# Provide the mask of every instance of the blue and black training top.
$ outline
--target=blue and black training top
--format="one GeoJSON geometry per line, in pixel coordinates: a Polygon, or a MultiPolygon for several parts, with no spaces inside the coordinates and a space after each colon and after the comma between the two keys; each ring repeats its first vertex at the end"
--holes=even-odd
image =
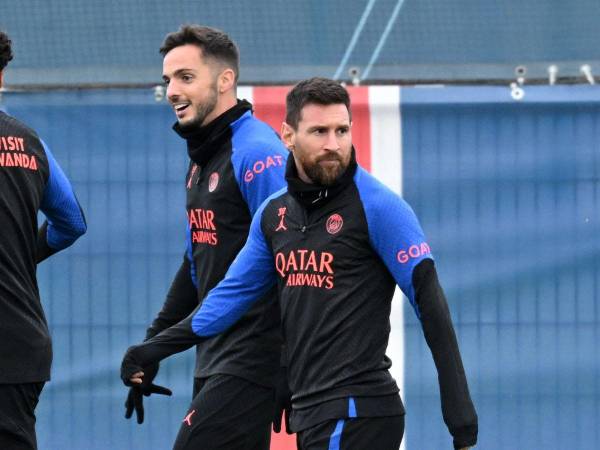
{"type": "Polygon", "coordinates": [[[0,383],[29,383],[49,380],[52,355],[51,341],[44,313],[40,301],[36,275],[36,264],[52,254],[69,246],[86,231],[85,218],[69,182],[47,146],[35,132],[16,119],[0,111],[0,352],[0,383]],[[47,220],[38,231],[37,212],[42,210],[47,220]]]}
{"type": "MultiPolygon", "coordinates": [[[[190,162],[186,178],[187,246],[183,262],[172,284],[163,307],[146,333],[149,338],[187,317],[216,285],[223,279],[227,270],[247,239],[252,218],[262,202],[285,185],[284,173],[288,152],[273,129],[252,115],[251,106],[247,101],[238,101],[237,105],[203,127],[185,128],[175,125],[174,130],[186,140],[190,162]]],[[[197,346],[195,377],[201,378],[219,374],[235,375],[261,385],[272,386],[280,365],[281,334],[279,324],[280,313],[274,289],[266,289],[236,325],[223,334],[207,340],[197,346]]]]}
{"type": "Polygon", "coordinates": [[[289,158],[286,175],[288,187],[270,197],[259,209],[253,221],[248,242],[230,268],[224,281],[212,290],[192,319],[191,326],[197,336],[210,336],[224,332],[266,290],[276,283],[280,299],[290,388],[293,394],[292,430],[299,431],[328,419],[393,415],[405,412],[397,395],[398,387],[388,371],[392,361],[385,355],[390,331],[391,302],[396,284],[404,292],[420,320],[438,370],[444,418],[458,448],[476,443],[477,418],[470,396],[448,307],[437,277],[430,248],[414,213],[408,204],[354,162],[335,185],[327,188],[306,184],[299,179],[294,161],[289,158]]]}
{"type": "Polygon", "coordinates": [[[306,184],[299,179],[294,161],[290,156],[287,163],[286,177],[288,186],[270,197],[261,205],[253,219],[247,243],[233,262],[224,279],[208,295],[194,314],[130,352],[137,364],[158,360],[189,347],[190,343],[225,332],[274,285],[278,288],[290,388],[293,394],[292,431],[300,431],[327,420],[336,419],[398,415],[404,413],[396,383],[389,373],[391,362],[385,353],[389,339],[391,303],[395,287],[399,286],[413,307],[420,321],[438,371],[443,416],[457,448],[475,445],[477,438],[477,416],[471,400],[452,322],[445,297],[439,284],[430,248],[414,213],[407,203],[353,162],[334,186],[325,187],[306,184]]]}

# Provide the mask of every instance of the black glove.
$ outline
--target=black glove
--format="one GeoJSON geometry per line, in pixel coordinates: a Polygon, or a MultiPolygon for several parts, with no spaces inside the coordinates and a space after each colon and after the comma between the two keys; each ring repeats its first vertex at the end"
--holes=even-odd
{"type": "Polygon", "coordinates": [[[143,372],[143,368],[139,362],[139,357],[136,357],[136,349],[140,346],[130,346],[127,350],[123,358],[121,366],[120,375],[123,382],[126,386],[138,386],[130,381],[130,380],[133,375],[138,372],[143,372]]]}
{"type": "Polygon", "coordinates": [[[159,364],[155,363],[142,367],[138,361],[139,359],[136,354],[137,346],[132,346],[127,351],[123,359],[121,367],[121,377],[125,385],[131,387],[125,403],[126,410],[125,417],[130,418],[135,409],[137,417],[137,421],[140,425],[144,420],[143,395],[148,396],[154,393],[164,395],[172,395],[172,392],[167,388],[153,384],[152,382],[158,372],[159,364]],[[134,384],[129,380],[136,372],[144,372],[141,384],[134,384]]]}
{"type": "MultiPolygon", "coordinates": [[[[156,374],[157,369],[152,373],[153,364],[158,368],[158,362],[171,355],[187,349],[203,340],[191,330],[192,314],[177,324],[148,339],[141,344],[129,347],[122,360],[120,375],[124,384],[134,388],[131,401],[138,414],[138,420],[140,424],[144,417],[139,415],[143,408],[141,395],[148,395],[155,393],[166,395],[171,395],[171,391],[163,387],[152,384],[152,380],[156,374]],[[133,384],[130,380],[137,372],[145,372],[141,384],[133,384]],[[145,370],[149,368],[151,377],[147,377],[145,370]]],[[[126,402],[127,409],[130,402],[126,402]]]]}
{"type": "Polygon", "coordinates": [[[285,417],[285,426],[287,434],[292,434],[289,422],[290,414],[292,409],[291,398],[292,394],[289,388],[287,377],[287,368],[282,366],[280,369],[275,394],[275,414],[273,420],[273,430],[278,433],[281,432],[282,418],[283,414],[285,417]]]}
{"type": "Polygon", "coordinates": [[[143,368],[144,375],[142,379],[142,383],[139,385],[132,386],[129,391],[125,404],[126,409],[125,416],[128,419],[132,417],[134,409],[137,416],[137,423],[140,424],[144,422],[144,417],[143,396],[149,396],[152,394],[157,394],[171,396],[173,392],[167,388],[152,383],[159,369],[159,363],[156,363],[143,368]]]}

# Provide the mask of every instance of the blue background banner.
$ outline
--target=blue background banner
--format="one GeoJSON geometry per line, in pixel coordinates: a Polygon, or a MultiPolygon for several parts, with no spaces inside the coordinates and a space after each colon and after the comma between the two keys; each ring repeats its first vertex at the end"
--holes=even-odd
{"type": "MultiPolygon", "coordinates": [[[[600,89],[585,87],[528,88],[523,102],[514,102],[505,88],[404,89],[402,93],[404,193],[421,220],[440,268],[440,278],[450,303],[471,388],[480,418],[480,445],[481,449],[599,449],[600,402],[599,297],[600,264],[600,89]]],[[[407,311],[405,377],[407,408],[407,441],[409,449],[447,449],[445,429],[432,425],[425,412],[439,411],[439,397],[435,369],[415,317],[407,311]]]]}
{"type": "MultiPolygon", "coordinates": [[[[404,196],[416,211],[433,249],[452,312],[474,401],[480,417],[480,447],[487,450],[522,449],[563,449],[592,450],[600,447],[599,275],[600,261],[600,89],[593,87],[527,88],[524,101],[513,102],[506,88],[461,87],[457,88],[408,88],[401,91],[404,196]]],[[[4,94],[3,108],[38,130],[71,180],[88,220],[89,232],[70,249],[41,264],[38,272],[43,302],[54,340],[53,380],[45,387],[38,410],[39,449],[170,449],[192,394],[193,351],[163,363],[157,382],[173,389],[175,396],[146,398],[146,423],[140,426],[123,418],[126,391],[117,375],[121,358],[127,346],[142,339],[146,327],[160,307],[185,249],[184,177],[187,157],[184,144],[169,128],[174,116],[164,103],[155,103],[151,89],[4,94]]],[[[406,305],[405,401],[407,406],[406,447],[411,450],[438,450],[452,446],[441,417],[435,368],[412,310],[406,305]]]]}

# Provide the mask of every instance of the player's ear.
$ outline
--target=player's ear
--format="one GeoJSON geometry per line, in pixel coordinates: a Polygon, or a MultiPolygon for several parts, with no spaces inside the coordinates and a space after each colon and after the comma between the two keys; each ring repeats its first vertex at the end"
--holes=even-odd
{"type": "Polygon", "coordinates": [[[235,84],[235,72],[230,68],[225,68],[221,73],[218,78],[218,85],[219,93],[223,94],[224,93],[234,88],[235,84]]]}
{"type": "Polygon", "coordinates": [[[0,88],[2,88],[3,82],[2,84],[3,80],[3,70],[0,70],[0,88]]]}
{"type": "Polygon", "coordinates": [[[293,127],[285,122],[283,121],[281,131],[282,140],[284,144],[290,151],[294,151],[295,139],[295,131],[293,127]]]}

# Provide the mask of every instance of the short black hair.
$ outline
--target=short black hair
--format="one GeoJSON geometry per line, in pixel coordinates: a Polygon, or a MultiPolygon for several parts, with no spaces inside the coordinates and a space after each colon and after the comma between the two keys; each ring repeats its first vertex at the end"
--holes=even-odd
{"type": "Polygon", "coordinates": [[[187,24],[180,27],[178,31],[170,33],[166,36],[159,51],[164,57],[167,53],[177,47],[189,44],[196,45],[201,49],[203,57],[208,59],[212,59],[234,70],[236,83],[239,76],[239,51],[237,45],[230,39],[228,35],[221,30],[205,26],[192,24],[192,25],[187,24]]]}
{"type": "Polygon", "coordinates": [[[304,106],[308,104],[328,105],[337,104],[344,104],[347,109],[351,120],[350,98],[346,89],[337,81],[325,78],[315,77],[300,82],[293,87],[286,97],[286,123],[296,129],[301,118],[301,112],[304,106]]]}
{"type": "Polygon", "coordinates": [[[6,33],[0,31],[0,72],[5,68],[9,61],[13,60],[13,55],[11,45],[12,43],[6,33]]]}

